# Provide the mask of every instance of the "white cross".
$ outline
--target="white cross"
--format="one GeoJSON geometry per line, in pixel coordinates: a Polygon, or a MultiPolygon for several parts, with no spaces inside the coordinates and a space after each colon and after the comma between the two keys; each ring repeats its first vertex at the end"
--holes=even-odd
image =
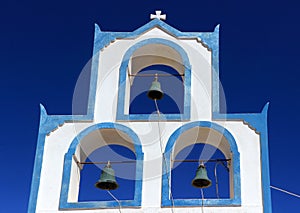
{"type": "Polygon", "coordinates": [[[150,15],[150,19],[155,19],[155,18],[163,20],[166,20],[166,15],[164,14],[165,15],[161,15],[161,11],[155,11],[156,14],[155,15],[153,14],[150,15]]]}

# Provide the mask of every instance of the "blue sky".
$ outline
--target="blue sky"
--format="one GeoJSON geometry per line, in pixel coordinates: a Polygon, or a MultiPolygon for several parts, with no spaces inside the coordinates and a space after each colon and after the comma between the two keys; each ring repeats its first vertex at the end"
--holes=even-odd
{"type": "MultiPolygon", "coordinates": [[[[26,212],[29,196],[38,129],[39,115],[39,103],[43,103],[49,114],[71,114],[73,92],[79,74],[92,55],[94,23],[98,23],[102,31],[132,31],[148,22],[150,13],[160,8],[167,16],[167,23],[181,31],[212,31],[216,25],[220,23],[220,79],[224,88],[228,112],[260,112],[266,102],[270,101],[269,116],[269,145],[271,185],[300,194],[299,178],[300,174],[298,167],[300,146],[298,134],[298,127],[300,103],[299,97],[300,89],[298,80],[300,63],[298,58],[300,46],[299,5],[298,1],[203,1],[199,0],[173,1],[169,0],[159,1],[105,1],[95,0],[87,1],[1,1],[0,12],[0,59],[1,69],[0,88],[2,122],[1,127],[0,153],[2,158],[2,164],[0,180],[0,212],[26,212]]],[[[273,212],[300,212],[300,199],[272,190],[273,212]]]]}

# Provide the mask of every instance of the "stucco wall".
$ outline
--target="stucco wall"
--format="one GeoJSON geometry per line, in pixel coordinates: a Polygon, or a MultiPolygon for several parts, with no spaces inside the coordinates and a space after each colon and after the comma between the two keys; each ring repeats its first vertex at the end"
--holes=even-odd
{"type": "MultiPolygon", "coordinates": [[[[260,177],[261,177],[260,166],[260,157],[259,136],[245,124],[237,122],[219,122],[219,124],[226,127],[232,134],[236,140],[240,154],[241,180],[241,189],[242,207],[228,207],[228,212],[262,212],[262,199],[260,177]]],[[[68,149],[73,139],[78,135],[80,131],[94,123],[77,125],[71,124],[65,124],[50,134],[46,139],[41,178],[41,184],[38,199],[37,212],[50,211],[57,211],[59,204],[59,198],[62,181],[63,161],[64,156],[68,149]]],[[[161,203],[161,171],[162,161],[160,149],[159,139],[149,135],[157,135],[158,131],[157,125],[153,121],[151,124],[143,122],[122,122],[123,125],[130,127],[133,131],[137,133],[143,146],[144,158],[144,165],[142,200],[142,207],[144,212],[149,206],[149,211],[160,209],[161,203]]],[[[171,134],[179,127],[185,123],[182,122],[164,122],[160,124],[162,131],[162,143],[164,148],[171,134]]],[[[205,212],[224,212],[224,207],[207,207],[205,212]]],[[[183,209],[177,207],[176,212],[198,212],[199,208],[185,208],[183,209]]],[[[79,184],[77,179],[78,175],[75,171],[73,175],[73,183],[75,186],[79,184]]],[[[102,210],[91,210],[91,212],[108,212],[107,208],[102,210]]],[[[135,209],[131,212],[142,212],[141,209],[135,209]]],[[[71,192],[73,198],[75,196],[76,190],[71,192]]],[[[161,212],[168,212],[164,207],[161,212]]],[[[76,212],[87,212],[82,210],[76,210],[76,212]]],[[[78,167],[74,163],[75,169],[78,167]]]]}
{"type": "MultiPolygon", "coordinates": [[[[161,208],[162,178],[162,158],[157,121],[144,122],[138,121],[116,121],[118,98],[119,74],[120,64],[125,53],[131,46],[143,40],[151,38],[159,38],[169,40],[178,44],[184,49],[188,56],[191,66],[191,101],[190,105],[191,115],[189,121],[160,122],[162,149],[164,150],[169,138],[175,130],[187,123],[194,121],[211,121],[227,129],[235,139],[240,156],[241,205],[233,207],[204,207],[204,212],[209,213],[227,212],[234,213],[240,212],[256,213],[263,212],[262,198],[260,135],[242,121],[212,121],[212,54],[198,39],[178,39],[157,28],[155,28],[134,39],[119,39],[102,49],[99,56],[98,75],[96,93],[94,118],[93,122],[86,122],[66,123],[46,136],[43,155],[36,209],[37,212],[59,212],[59,202],[62,184],[62,177],[64,165],[64,158],[72,142],[81,131],[95,124],[105,122],[116,122],[128,127],[136,134],[141,142],[144,155],[142,191],[142,208],[124,209],[120,211],[125,212],[171,212],[170,208],[161,208]]],[[[69,197],[69,201],[76,201],[78,190],[78,186],[80,179],[75,161],[72,165],[69,197]]],[[[115,209],[73,210],[66,210],[60,212],[119,212],[115,209]]],[[[192,207],[176,208],[176,212],[199,212],[201,207],[192,207]]]]}

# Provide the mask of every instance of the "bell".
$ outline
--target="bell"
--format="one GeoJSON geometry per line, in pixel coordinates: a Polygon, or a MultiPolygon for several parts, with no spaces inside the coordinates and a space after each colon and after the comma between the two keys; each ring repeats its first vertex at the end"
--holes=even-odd
{"type": "Polygon", "coordinates": [[[148,97],[153,100],[158,100],[162,99],[163,95],[163,90],[162,92],[160,82],[157,81],[157,73],[155,76],[155,80],[153,81],[151,86],[147,94],[148,97]]]}
{"type": "Polygon", "coordinates": [[[207,171],[203,163],[201,163],[196,172],[196,176],[192,181],[192,185],[197,188],[206,188],[210,186],[211,186],[212,182],[211,181],[208,177],[207,175],[207,171]]]}
{"type": "Polygon", "coordinates": [[[114,190],[118,188],[118,185],[115,178],[115,173],[113,169],[112,170],[111,166],[109,161],[106,166],[102,170],[100,179],[96,182],[95,187],[104,190],[114,190]]]}

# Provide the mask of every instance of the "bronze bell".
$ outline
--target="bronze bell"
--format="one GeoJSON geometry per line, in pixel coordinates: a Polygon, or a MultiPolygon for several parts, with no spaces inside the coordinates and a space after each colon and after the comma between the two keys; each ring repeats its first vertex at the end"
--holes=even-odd
{"type": "Polygon", "coordinates": [[[161,91],[161,86],[160,81],[159,83],[157,79],[158,79],[157,74],[156,73],[155,78],[155,80],[153,81],[151,86],[147,94],[148,97],[153,100],[158,100],[162,99],[163,95],[164,95],[162,89],[161,91]]]}
{"type": "Polygon", "coordinates": [[[118,188],[118,185],[115,178],[115,173],[113,169],[112,169],[109,161],[106,166],[102,170],[100,179],[96,182],[95,187],[96,187],[103,190],[114,190],[118,188]]]}
{"type": "Polygon", "coordinates": [[[203,163],[201,163],[198,168],[196,172],[196,176],[192,181],[192,185],[197,188],[206,188],[210,186],[211,186],[212,183],[210,179],[209,179],[207,175],[207,171],[203,163]]]}

